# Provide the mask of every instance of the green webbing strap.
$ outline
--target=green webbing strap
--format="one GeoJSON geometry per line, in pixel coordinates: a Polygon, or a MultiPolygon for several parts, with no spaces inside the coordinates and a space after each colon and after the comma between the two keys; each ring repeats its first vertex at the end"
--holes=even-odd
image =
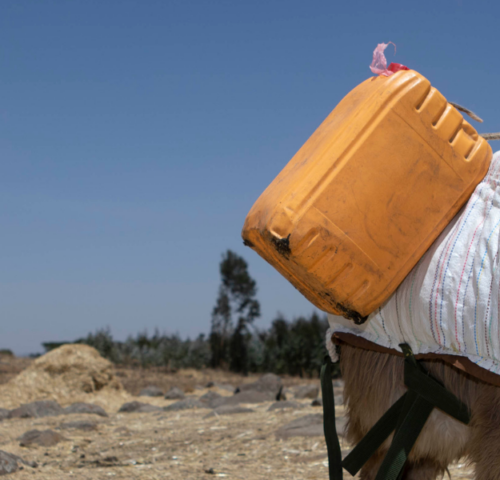
{"type": "Polygon", "coordinates": [[[378,421],[349,454],[342,460],[342,466],[354,477],[362,467],[395,429],[407,394],[404,394],[378,421]]]}
{"type": "Polygon", "coordinates": [[[321,383],[323,402],[323,412],[324,433],[327,446],[329,466],[329,476],[330,480],[343,480],[341,449],[336,430],[335,417],[335,412],[334,395],[332,381],[332,363],[329,356],[325,356],[325,361],[321,369],[321,383]]]}
{"type": "Polygon", "coordinates": [[[376,476],[376,480],[397,480],[401,475],[410,452],[433,409],[436,407],[465,424],[469,424],[470,414],[468,407],[457,399],[454,395],[446,390],[439,382],[432,378],[416,360],[410,347],[404,343],[400,345],[405,357],[404,378],[408,390],[380,419],[345,459],[341,462],[341,452],[335,425],[335,411],[333,389],[331,378],[331,360],[327,356],[321,371],[321,378],[324,412],[324,429],[328,452],[330,480],[342,480],[342,466],[354,476],[389,436],[395,430],[394,438],[376,476]]]}
{"type": "Polygon", "coordinates": [[[396,480],[399,476],[405,464],[411,450],[434,407],[432,404],[411,390],[407,394],[407,398],[403,409],[406,413],[402,413],[400,420],[400,424],[397,428],[391,445],[377,473],[376,480],[396,480]]]}
{"type": "Polygon", "coordinates": [[[470,420],[470,413],[468,407],[464,404],[454,395],[443,387],[440,383],[430,376],[416,360],[409,346],[405,344],[401,344],[400,346],[405,356],[404,374],[405,384],[409,390],[414,391],[438,408],[463,423],[468,424],[470,420]]]}

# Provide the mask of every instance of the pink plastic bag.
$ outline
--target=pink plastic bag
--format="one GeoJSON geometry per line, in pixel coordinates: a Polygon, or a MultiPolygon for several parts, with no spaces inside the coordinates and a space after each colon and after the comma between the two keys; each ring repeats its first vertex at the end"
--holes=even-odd
{"type": "Polygon", "coordinates": [[[373,59],[370,68],[373,73],[379,75],[389,76],[397,71],[402,70],[409,70],[406,66],[400,64],[392,63],[387,68],[387,61],[384,54],[385,49],[387,48],[389,44],[393,44],[396,52],[396,46],[393,42],[384,43],[378,44],[376,48],[373,53],[373,59]]]}

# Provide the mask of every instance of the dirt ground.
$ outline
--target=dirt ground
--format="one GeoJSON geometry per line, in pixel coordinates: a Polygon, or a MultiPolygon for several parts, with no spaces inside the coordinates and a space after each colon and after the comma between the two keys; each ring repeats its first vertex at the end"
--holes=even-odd
{"type": "MultiPolygon", "coordinates": [[[[323,436],[307,437],[295,437],[284,440],[276,440],[275,433],[278,428],[302,416],[321,412],[321,408],[310,406],[310,400],[301,400],[304,409],[267,412],[271,402],[247,406],[255,412],[204,418],[211,410],[197,409],[174,412],[130,413],[117,413],[118,401],[107,405],[115,405],[114,410],[108,409],[109,418],[83,414],[32,419],[13,419],[0,422],[0,449],[20,456],[26,460],[37,462],[38,468],[26,467],[8,477],[17,480],[38,478],[47,479],[165,479],[184,480],[223,477],[238,479],[328,479],[328,469],[325,443],[323,436]],[[51,428],[68,439],[52,447],[21,447],[17,438],[25,432],[34,429],[42,430],[51,428]],[[58,430],[62,422],[88,420],[98,423],[96,431],[58,430]]],[[[207,371],[184,371],[170,373],[156,369],[146,370],[119,368],[117,373],[129,395],[136,395],[143,386],[154,384],[165,390],[171,386],[176,385],[194,396],[201,396],[210,389],[203,388],[209,380],[233,386],[255,380],[221,372],[207,371]]],[[[12,359],[1,364],[0,384],[28,365],[29,361],[12,359]]],[[[450,468],[451,479],[473,479],[472,470],[461,463],[450,468]]],[[[174,403],[161,397],[129,397],[136,400],[160,406],[174,403]]],[[[308,383],[318,383],[318,379],[285,378],[284,382],[287,386],[308,383]]],[[[343,407],[337,407],[337,416],[342,417],[345,413],[343,407]]],[[[349,452],[350,446],[344,442],[342,446],[344,453],[349,452]]],[[[231,395],[227,391],[216,389],[220,394],[231,395]]],[[[345,478],[352,478],[346,471],[345,478]]],[[[337,396],[342,390],[336,389],[337,396]]]]}

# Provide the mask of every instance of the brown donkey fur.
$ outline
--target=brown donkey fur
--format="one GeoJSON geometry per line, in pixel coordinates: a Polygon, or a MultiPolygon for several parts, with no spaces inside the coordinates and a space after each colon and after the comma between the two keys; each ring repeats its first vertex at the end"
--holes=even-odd
{"type": "MultiPolygon", "coordinates": [[[[464,457],[475,464],[475,480],[500,480],[500,388],[480,382],[467,374],[439,360],[421,361],[431,375],[442,382],[445,387],[470,407],[472,416],[468,427],[437,409],[434,409],[411,452],[403,477],[404,480],[431,480],[443,475],[450,463],[464,457]]],[[[344,396],[348,412],[347,439],[356,444],[399,397],[403,396],[406,389],[403,378],[403,358],[394,355],[365,350],[347,345],[341,345],[340,366],[345,385],[344,396]]],[[[384,457],[392,437],[392,435],[363,468],[359,477],[363,480],[373,480],[384,457]]]]}

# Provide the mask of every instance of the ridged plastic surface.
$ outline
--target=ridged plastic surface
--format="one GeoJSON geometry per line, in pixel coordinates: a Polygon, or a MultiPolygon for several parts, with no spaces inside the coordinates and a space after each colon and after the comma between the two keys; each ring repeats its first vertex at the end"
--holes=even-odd
{"type": "Polygon", "coordinates": [[[327,312],[342,315],[360,323],[389,297],[452,218],[464,204],[487,171],[492,155],[490,146],[461,115],[421,74],[411,70],[398,72],[389,77],[371,77],[351,91],[331,113],[259,198],[247,216],[242,234],[244,241],[280,272],[317,307],[327,312]]]}

